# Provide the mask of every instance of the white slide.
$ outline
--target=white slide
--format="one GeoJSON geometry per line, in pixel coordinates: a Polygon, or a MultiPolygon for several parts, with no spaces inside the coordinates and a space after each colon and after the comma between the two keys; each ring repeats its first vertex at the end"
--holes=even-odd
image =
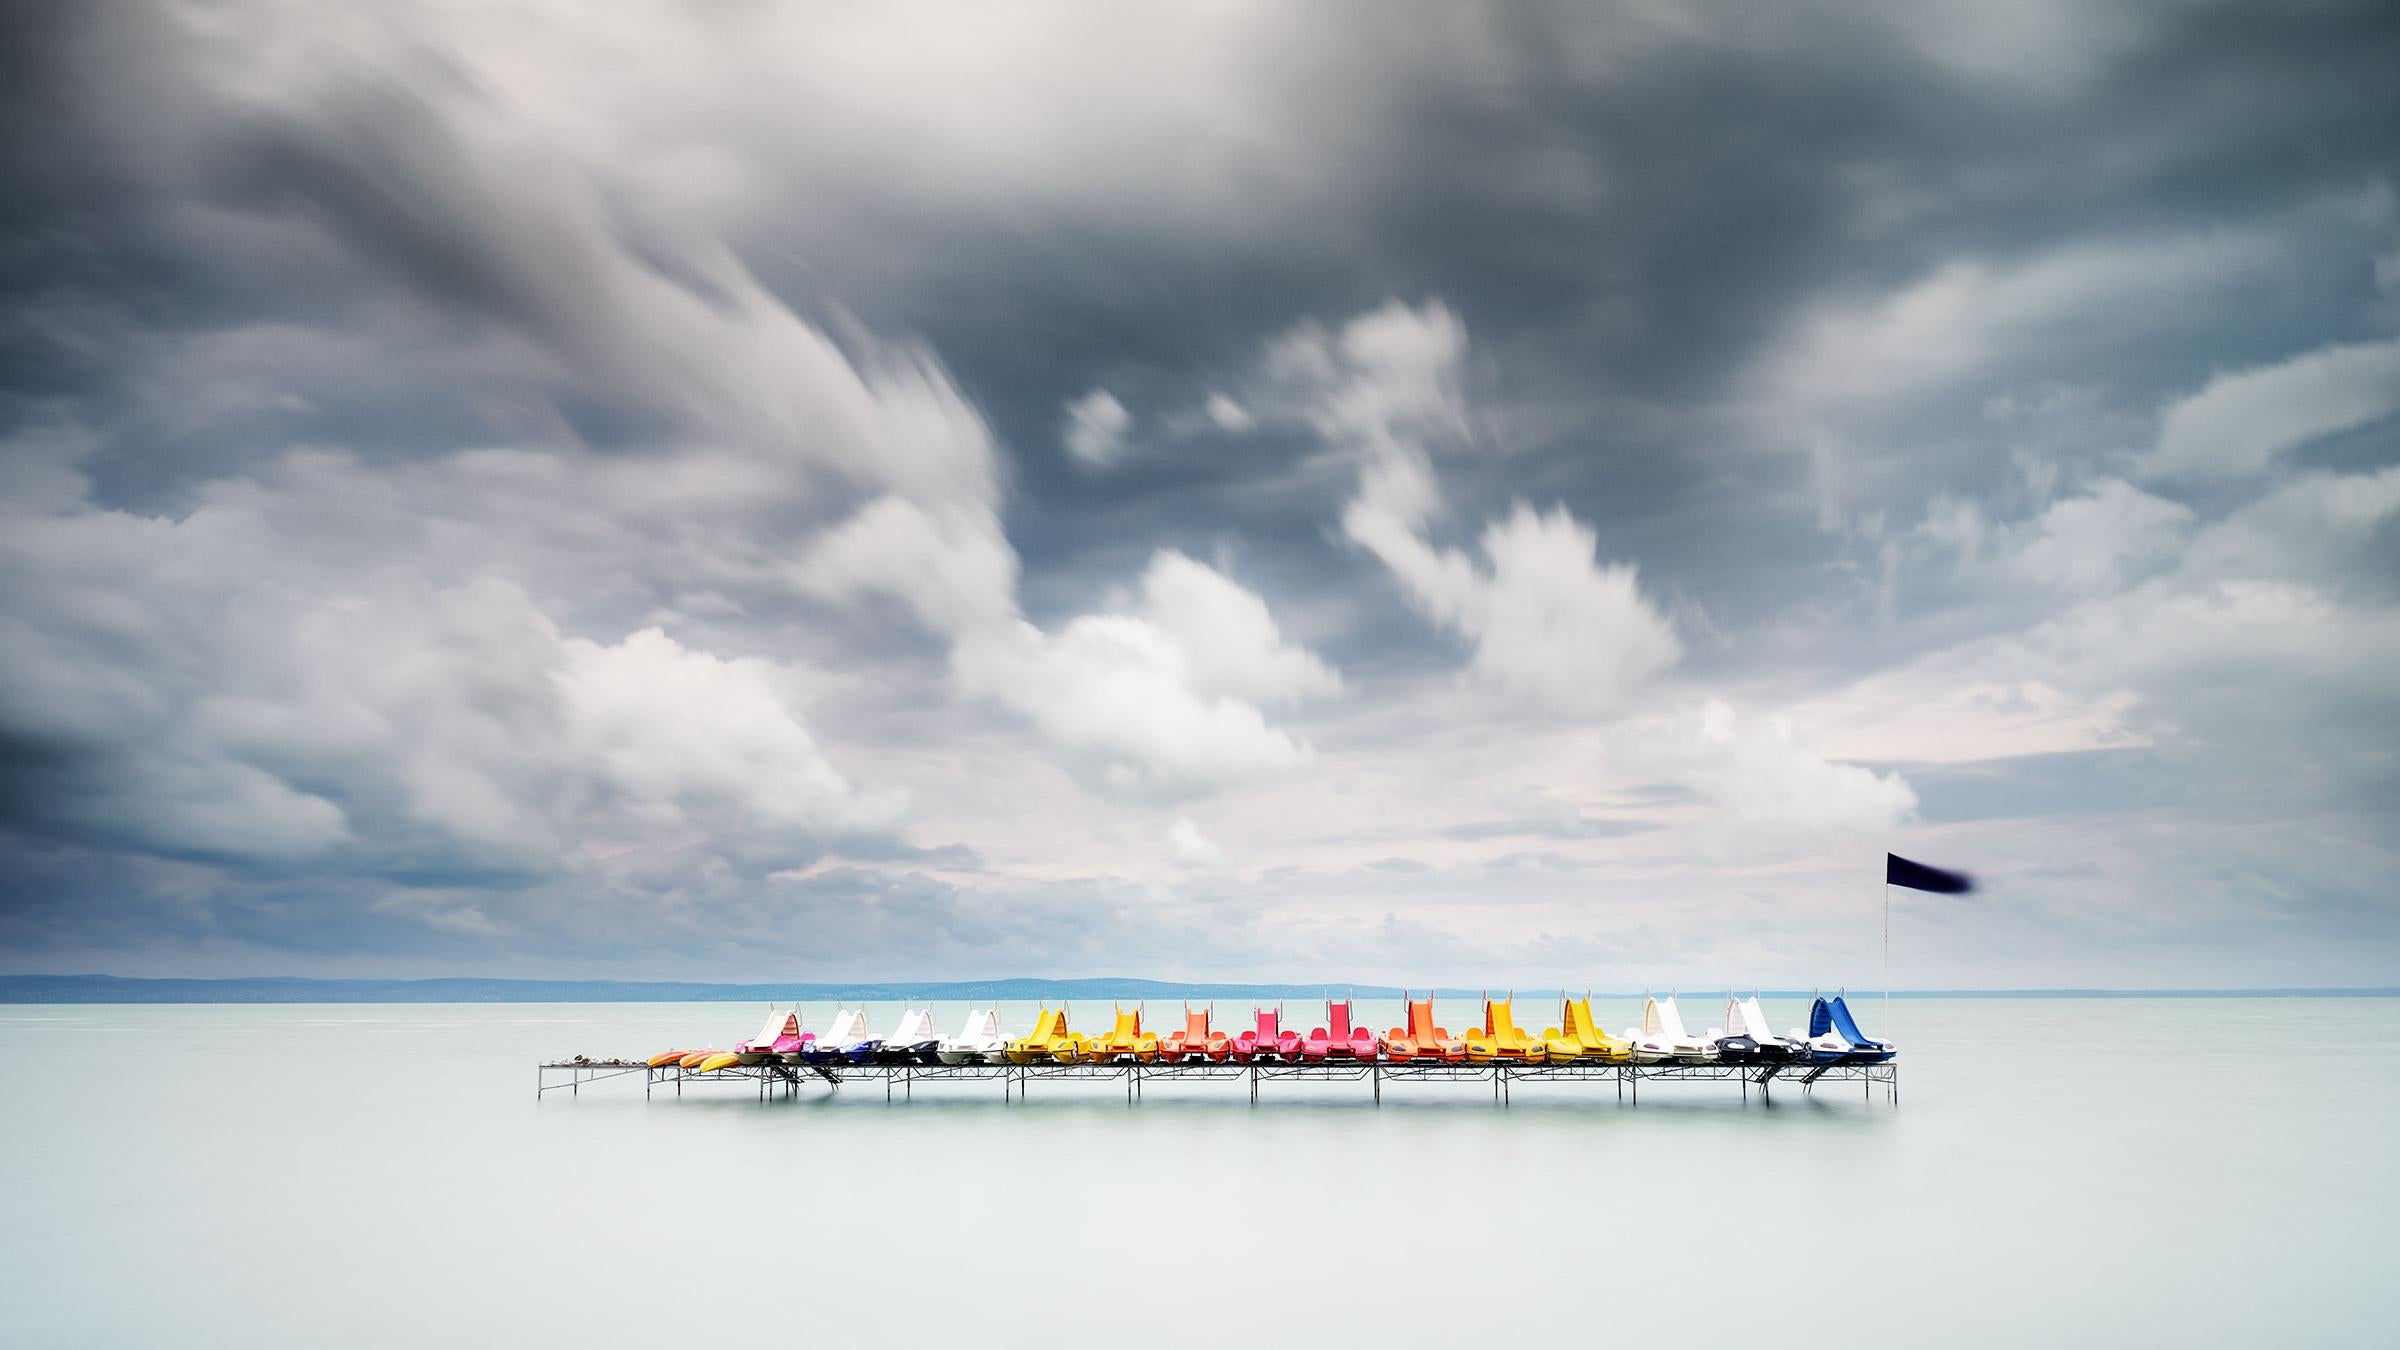
{"type": "Polygon", "coordinates": [[[923,1009],[904,1009],[895,1031],[882,1042],[883,1057],[888,1060],[905,1059],[923,1063],[931,1063],[940,1038],[930,1011],[923,1009]]]}
{"type": "Polygon", "coordinates": [[[1706,1063],[1715,1061],[1719,1056],[1711,1037],[1705,1038],[1692,1035],[1685,1029],[1673,995],[1665,999],[1646,999],[1642,1043],[1665,1049],[1667,1056],[1684,1063],[1706,1063]]]}
{"type": "Polygon", "coordinates": [[[949,1065],[965,1065],[1002,1062],[1006,1042],[999,1030],[997,1009],[970,1010],[958,1035],[941,1041],[937,1050],[939,1062],[949,1065]]]}
{"type": "Polygon", "coordinates": [[[845,1059],[852,1052],[873,1039],[867,1034],[864,1010],[839,1009],[827,1033],[814,1041],[808,1053],[808,1063],[820,1063],[830,1059],[845,1059]]]}
{"type": "Polygon", "coordinates": [[[1639,1028],[1626,1028],[1622,1037],[1628,1044],[1630,1057],[1635,1064],[1652,1064],[1664,1062],[1675,1057],[1675,1046],[1658,1031],[1657,1000],[1646,997],[1643,1026],[1639,1028]]]}
{"type": "Polygon", "coordinates": [[[1791,1041],[1772,1033],[1759,999],[1755,994],[1746,999],[1736,1000],[1729,994],[1726,1022],[1729,1034],[1747,1036],[1757,1043],[1759,1056],[1768,1059],[1790,1059],[1800,1057],[1800,1047],[1791,1041]]]}

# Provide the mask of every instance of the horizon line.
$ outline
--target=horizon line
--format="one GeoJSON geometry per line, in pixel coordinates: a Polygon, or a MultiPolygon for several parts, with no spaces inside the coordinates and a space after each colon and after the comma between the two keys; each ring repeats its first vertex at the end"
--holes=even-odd
{"type": "MultiPolygon", "coordinates": [[[[1137,995],[1227,992],[1289,996],[1346,991],[1372,998],[1398,998],[1413,992],[1435,997],[1475,997],[1489,990],[1475,985],[1406,986],[1344,981],[1174,981],[1128,976],[1063,977],[1019,976],[940,980],[794,980],[734,982],[697,980],[483,976],[373,977],[273,976],[126,976],[97,974],[0,974],[0,1004],[239,1002],[252,1004],[379,1001],[360,994],[409,990],[470,995],[437,1002],[731,1002],[770,998],[820,998],[1003,997],[997,987],[1022,987],[1026,998],[1048,993],[1106,996],[1112,988],[1137,995]],[[209,999],[211,991],[236,997],[209,999]]],[[[2376,986],[2046,986],[1836,990],[1892,998],[2400,997],[2400,986],[2376,986]]],[[[1827,991],[1753,986],[1758,996],[1810,997],[1827,991]]],[[[1645,991],[1589,989],[1593,997],[1637,998],[1658,992],[1655,986],[1645,991]]],[[[1570,986],[1546,984],[1516,987],[1529,994],[1570,993],[1570,986]]]]}

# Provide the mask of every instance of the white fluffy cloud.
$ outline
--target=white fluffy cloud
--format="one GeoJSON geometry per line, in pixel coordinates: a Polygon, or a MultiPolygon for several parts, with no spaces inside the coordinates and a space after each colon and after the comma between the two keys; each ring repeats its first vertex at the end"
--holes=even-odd
{"type": "MultiPolygon", "coordinates": [[[[284,528],[282,515],[309,515],[252,487],[174,521],[93,509],[8,522],[9,570],[24,583],[0,618],[0,725],[13,740],[57,746],[77,767],[55,780],[36,773],[43,817],[64,835],[249,867],[537,875],[573,870],[588,849],[680,848],[722,833],[780,832],[785,857],[808,859],[847,836],[889,836],[906,809],[899,793],[858,791],[827,759],[799,717],[803,674],[761,658],[722,659],[649,628],[612,643],[564,635],[519,586],[492,577],[446,584],[405,568],[295,567],[301,559],[338,562],[284,528]]],[[[340,531],[342,502],[313,501],[320,528],[340,531]]]]}
{"type": "Polygon", "coordinates": [[[1133,423],[1132,415],[1111,392],[1103,388],[1094,388],[1066,405],[1061,441],[1075,460],[1093,468],[1105,468],[1115,463],[1126,450],[1125,438],[1133,423]]]}
{"type": "Polygon", "coordinates": [[[1623,713],[1651,681],[1675,664],[1683,650],[1671,624],[1641,593],[1631,564],[1599,562],[1597,535],[1559,507],[1545,513],[1519,502],[1507,517],[1488,523],[1480,539],[1483,561],[1428,541],[1425,531],[1442,509],[1427,439],[1464,434],[1467,422],[1459,376],[1467,345],[1463,323],[1436,302],[1412,309],[1394,302],[1352,320],[1335,339],[1313,325],[1294,331],[1269,349],[1270,372],[1313,383],[1317,396],[1308,416],[1328,439],[1355,447],[1362,458],[1359,491],[1342,512],[1343,532],[1389,567],[1412,605],[1433,622],[1474,644],[1470,670],[1477,679],[1507,694],[1534,698],[1551,711],[1577,717],[1623,713]]]}
{"type": "Polygon", "coordinates": [[[2324,347],[2272,365],[2214,376],[2201,391],[2172,403],[2163,413],[2157,442],[2142,464],[2145,475],[2163,479],[2237,477],[2256,473],[2289,452],[2318,438],[2374,423],[2400,411],[2400,340],[2324,347]]]}
{"type": "Polygon", "coordinates": [[[1629,723],[1610,736],[1611,761],[1621,770],[1688,789],[1711,809],[1700,823],[1698,838],[1713,851],[1739,853],[1884,835],[1911,816],[1918,805],[1914,791],[1897,775],[1827,760],[1804,742],[1795,726],[1784,718],[1744,718],[1723,701],[1711,700],[1693,712],[1629,723]]]}
{"type": "Polygon", "coordinates": [[[796,567],[803,586],[836,599],[886,592],[907,601],[927,625],[950,639],[952,680],[961,693],[1008,708],[1036,730],[1084,784],[1103,795],[1143,800],[1183,800],[1291,771],[1313,759],[1312,747],[1270,723],[1264,708],[1337,694],[1340,677],[1314,653],[1285,639],[1263,600],[1214,569],[1169,549],[1155,553],[1128,607],[1078,616],[1051,632],[1030,623],[1019,612],[1013,592],[1015,558],[988,517],[972,511],[939,518],[910,504],[884,498],[832,532],[796,567]]]}
{"type": "Polygon", "coordinates": [[[1339,690],[1338,677],[1313,654],[1285,641],[1256,596],[1206,566],[1171,551],[1160,551],[1145,574],[1134,611],[1083,614],[1049,634],[1020,619],[959,633],[952,662],[961,689],[1016,711],[1038,729],[1086,784],[1106,794],[1144,800],[1181,801],[1283,774],[1310,763],[1314,748],[1270,723],[1260,703],[1286,703],[1339,690]]]}

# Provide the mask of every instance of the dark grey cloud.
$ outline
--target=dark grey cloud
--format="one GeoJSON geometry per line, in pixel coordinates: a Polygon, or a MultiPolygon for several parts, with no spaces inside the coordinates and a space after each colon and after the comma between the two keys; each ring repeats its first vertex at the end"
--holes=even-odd
{"type": "MultiPolygon", "coordinates": [[[[1341,817],[1314,834],[1426,858],[1411,884],[1651,866],[1708,811],[1796,817],[1836,779],[1772,731],[1784,707],[1845,730],[1858,762],[1907,782],[1923,829],[2129,813],[2171,822],[2283,819],[2363,848],[2398,781],[2384,725],[2400,515],[2381,503],[2400,444],[2387,411],[2303,436],[2256,477],[2178,481],[2148,469],[2164,411],[2245,370],[2395,340],[2400,298],[2400,21],[2363,4],[2012,8],[1752,7],[1702,14],[1558,7],[1060,10],[998,70],[966,21],[895,44],[857,35],[909,16],[660,12],[633,52],[502,7],[425,22],[236,6],[202,26],[168,11],[24,9],[0,48],[0,426],[13,521],[0,730],[0,821],[10,833],[4,950],[61,952],[141,943],[469,961],[496,950],[708,957],[705,925],[769,922],[752,898],[798,884],[802,915],[871,909],[865,953],[900,950],[903,924],[963,934],[941,960],[1069,960],[1001,930],[1105,911],[1091,955],[1155,953],[1127,896],[1208,889],[1133,878],[1164,821],[1070,822],[1081,866],[1039,868],[988,834],[963,843],[909,822],[978,819],[996,793],[1052,813],[1166,758],[1144,801],[1222,790],[1256,770],[1388,753],[1502,779],[1547,756],[1615,777],[1557,812],[1416,785],[1400,820],[1341,817]],[[1655,710],[1681,732],[1633,735],[1518,705],[1470,714],[1524,751],[1476,759],[1458,670],[1478,643],[1342,529],[1361,458],[1266,353],[1301,324],[1330,333],[1395,298],[1461,321],[1463,432],[1429,452],[1442,500],[1422,539],[1468,558],[1516,500],[1565,508],[1675,628],[1681,652],[1655,710]],[[1261,725],[1179,738],[1073,683],[1123,656],[1110,640],[1159,549],[1199,558],[1268,603],[1281,640],[1339,668],[1342,698],[1238,691],[1261,725]],[[817,788],[758,789],[738,725],[663,740],[579,675],[671,670],[704,702],[758,694],[817,788]],[[873,584],[826,582],[816,542],[879,496],[959,506],[947,544],[1000,543],[952,575],[913,555],[873,584]],[[965,590],[971,573],[1048,643],[993,657],[988,627],[928,625],[914,581],[965,590]],[[1131,413],[1116,463],[1079,463],[1060,443],[1065,405],[1099,388],[1131,413]],[[1969,749],[1921,753],[1946,699],[1983,719],[1969,749]],[[581,927],[558,916],[587,881],[615,896],[581,927]],[[1043,880],[985,919],[1012,865],[1043,880]],[[639,100],[597,73],[639,55],[639,100]],[[1533,838],[1554,853],[1456,855],[1533,838]]],[[[2289,907],[2359,929],[2355,862],[2289,907]]],[[[1287,872],[1270,852],[1239,865],[1294,906],[1333,860],[1287,872]]],[[[2325,406],[2323,389],[2298,383],[2253,403],[2325,406]]]]}

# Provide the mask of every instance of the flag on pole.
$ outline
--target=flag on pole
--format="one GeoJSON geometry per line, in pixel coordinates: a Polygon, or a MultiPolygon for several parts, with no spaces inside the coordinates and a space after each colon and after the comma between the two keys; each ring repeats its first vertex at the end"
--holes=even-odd
{"type": "Polygon", "coordinates": [[[1944,870],[1913,861],[1887,852],[1887,884],[1929,892],[1952,894],[1971,893],[1975,887],[1974,878],[1964,873],[1944,870]]]}

